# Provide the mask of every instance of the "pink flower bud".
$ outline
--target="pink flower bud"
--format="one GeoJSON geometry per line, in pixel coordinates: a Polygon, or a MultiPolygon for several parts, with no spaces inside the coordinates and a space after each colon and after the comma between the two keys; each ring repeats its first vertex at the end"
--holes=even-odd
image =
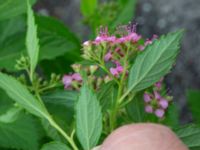
{"type": "Polygon", "coordinates": [[[137,48],[141,51],[142,51],[146,48],[145,47],[141,45],[137,48]]]}
{"type": "Polygon", "coordinates": [[[134,32],[129,35],[130,40],[133,40],[131,41],[136,42],[141,39],[141,36],[134,32]]]}
{"type": "Polygon", "coordinates": [[[160,118],[162,118],[164,116],[165,112],[163,109],[156,109],[155,111],[155,115],[160,118]]]}
{"type": "Polygon", "coordinates": [[[111,74],[115,76],[116,78],[119,74],[116,68],[110,68],[110,70],[111,74]]]}
{"type": "Polygon", "coordinates": [[[154,91],[154,93],[155,99],[159,100],[161,97],[161,95],[157,92],[159,91],[154,91]]]}
{"type": "Polygon", "coordinates": [[[118,72],[118,73],[122,73],[124,69],[122,66],[117,66],[116,69],[118,72]]]}
{"type": "Polygon", "coordinates": [[[64,75],[62,79],[63,85],[64,83],[65,88],[67,88],[71,85],[72,81],[72,77],[69,75],[64,75]]]}
{"type": "Polygon", "coordinates": [[[104,57],[105,62],[106,61],[109,61],[112,57],[112,53],[110,52],[108,52],[104,57]]]}
{"type": "Polygon", "coordinates": [[[153,113],[153,109],[151,105],[147,105],[146,107],[145,105],[145,111],[148,113],[153,113]]]}
{"type": "Polygon", "coordinates": [[[75,73],[72,75],[72,79],[78,81],[82,81],[82,78],[79,73],[75,73]]]}
{"type": "Polygon", "coordinates": [[[165,99],[161,99],[159,102],[160,106],[164,109],[166,109],[168,106],[168,101],[165,99]]]}
{"type": "Polygon", "coordinates": [[[143,97],[145,102],[147,103],[151,101],[152,100],[150,96],[150,94],[144,93],[143,97]]]}

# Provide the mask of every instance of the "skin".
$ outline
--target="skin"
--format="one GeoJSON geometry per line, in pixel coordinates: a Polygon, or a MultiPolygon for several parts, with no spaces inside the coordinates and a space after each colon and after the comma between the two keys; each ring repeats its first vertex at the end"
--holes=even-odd
{"type": "Polygon", "coordinates": [[[141,124],[127,125],[123,126],[116,130],[107,137],[101,146],[102,147],[97,147],[92,150],[189,150],[173,132],[168,128],[164,126],[156,124],[145,123],[139,123],[141,124]]]}

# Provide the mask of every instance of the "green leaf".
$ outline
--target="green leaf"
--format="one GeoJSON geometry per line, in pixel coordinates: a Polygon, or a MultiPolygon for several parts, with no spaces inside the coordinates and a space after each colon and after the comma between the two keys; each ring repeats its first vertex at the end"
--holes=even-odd
{"type": "Polygon", "coordinates": [[[141,94],[139,95],[138,95],[126,106],[126,110],[128,115],[133,122],[145,122],[145,120],[146,114],[144,110],[145,110],[144,107],[144,102],[141,94]]]}
{"type": "Polygon", "coordinates": [[[2,21],[0,24],[0,34],[1,32],[0,39],[0,68],[5,68],[8,70],[15,70],[14,65],[15,67],[16,61],[25,50],[25,21],[24,17],[20,16],[19,17],[13,18],[9,20],[2,21]]]}
{"type": "Polygon", "coordinates": [[[43,105],[36,99],[35,98],[21,83],[12,77],[2,73],[0,73],[0,88],[4,90],[8,95],[11,98],[19,104],[28,111],[33,114],[39,117],[45,118],[48,119],[49,117],[48,113],[43,105]]]}
{"type": "MultiPolygon", "coordinates": [[[[1,0],[0,3],[0,21],[3,20],[15,17],[16,16],[20,15],[26,12],[27,9],[26,0],[1,0]]],[[[33,4],[37,1],[35,0],[30,0],[30,3],[33,4]]]]}
{"type": "Polygon", "coordinates": [[[42,137],[44,135],[39,134],[37,127],[38,129],[38,127],[36,123],[33,118],[29,115],[25,114],[23,114],[19,116],[18,119],[11,123],[0,122],[0,147],[8,148],[12,148],[26,150],[38,150],[39,145],[39,141],[42,137]]]}
{"type": "Polygon", "coordinates": [[[66,145],[60,142],[54,141],[49,143],[42,145],[44,146],[40,149],[43,150],[70,150],[70,148],[66,145]]]}
{"type": "Polygon", "coordinates": [[[167,34],[166,36],[162,36],[159,40],[155,40],[151,45],[147,46],[143,52],[137,56],[135,61],[132,67],[131,68],[129,75],[128,84],[128,90],[126,94],[127,94],[132,91],[136,92],[144,89],[150,86],[156,82],[162,77],[167,74],[170,70],[175,61],[175,59],[179,51],[180,43],[181,38],[183,34],[182,30],[176,32],[167,34]]]}
{"type": "Polygon", "coordinates": [[[200,106],[200,91],[198,90],[189,90],[187,93],[187,98],[190,110],[191,110],[192,114],[193,117],[195,121],[199,124],[200,124],[200,108],[199,110],[200,106]]]}
{"type": "Polygon", "coordinates": [[[2,115],[6,113],[13,105],[13,103],[12,98],[11,100],[9,96],[8,98],[8,96],[1,88],[0,90],[0,115],[2,115]]]}
{"type": "Polygon", "coordinates": [[[39,60],[49,59],[48,60],[54,59],[59,56],[66,54],[67,59],[71,60],[78,59],[80,55],[80,51],[81,47],[79,39],[77,38],[75,34],[70,31],[64,24],[57,20],[51,17],[37,16],[36,17],[36,22],[38,26],[38,34],[40,41],[40,51],[39,60]]]}
{"type": "Polygon", "coordinates": [[[173,127],[178,127],[179,125],[179,112],[175,103],[170,103],[166,113],[165,116],[165,118],[162,122],[162,124],[169,126],[175,128],[173,127]]]}
{"type": "Polygon", "coordinates": [[[196,125],[192,125],[194,124],[190,125],[187,125],[178,129],[175,129],[176,134],[180,137],[178,138],[182,138],[180,139],[187,145],[190,150],[199,150],[200,148],[200,127],[196,125]]]}
{"type": "Polygon", "coordinates": [[[37,25],[36,27],[33,11],[29,3],[29,0],[27,0],[27,13],[28,17],[27,22],[28,30],[27,28],[26,43],[27,51],[30,59],[30,63],[31,79],[33,75],[33,73],[34,71],[38,61],[39,51],[39,39],[37,37],[37,25]]]}
{"type": "Polygon", "coordinates": [[[17,107],[11,107],[6,113],[1,115],[0,118],[0,122],[7,123],[11,123],[15,121],[15,119],[16,121],[18,117],[21,113],[22,109],[17,107]]]}
{"type": "Polygon", "coordinates": [[[88,16],[92,15],[95,11],[97,7],[98,0],[81,0],[80,6],[81,4],[80,9],[81,11],[84,16],[88,16]]]}
{"type": "Polygon", "coordinates": [[[123,0],[121,3],[122,6],[123,4],[123,8],[120,12],[115,20],[112,24],[112,26],[113,28],[121,24],[126,24],[135,18],[133,18],[134,16],[136,5],[136,0],[123,0]]]}
{"type": "Polygon", "coordinates": [[[97,99],[99,100],[102,110],[103,114],[104,113],[109,109],[112,107],[114,102],[112,100],[114,96],[113,95],[115,94],[114,85],[113,87],[114,83],[113,82],[109,82],[101,86],[98,92],[97,93],[97,99]]]}
{"type": "Polygon", "coordinates": [[[96,146],[97,143],[101,134],[102,128],[102,118],[101,109],[98,101],[96,96],[93,92],[87,85],[83,85],[83,86],[81,89],[81,91],[78,102],[77,101],[76,112],[76,130],[77,136],[84,150],[89,150],[93,147],[96,146]]]}

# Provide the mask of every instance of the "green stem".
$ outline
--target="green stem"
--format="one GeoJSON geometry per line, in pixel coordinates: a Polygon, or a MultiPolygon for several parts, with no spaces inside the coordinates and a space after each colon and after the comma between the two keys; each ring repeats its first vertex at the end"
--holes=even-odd
{"type": "Polygon", "coordinates": [[[67,140],[74,150],[78,150],[78,148],[71,137],[68,136],[65,132],[66,131],[62,131],[64,130],[51,118],[48,120],[51,125],[62,135],[63,135],[63,138],[64,136],[66,140],[67,140]]]}

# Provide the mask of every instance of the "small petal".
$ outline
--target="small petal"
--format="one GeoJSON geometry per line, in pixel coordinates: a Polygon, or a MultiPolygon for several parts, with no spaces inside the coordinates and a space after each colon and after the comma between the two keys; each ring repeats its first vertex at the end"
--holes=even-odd
{"type": "Polygon", "coordinates": [[[105,62],[106,61],[109,61],[112,57],[112,53],[110,52],[108,52],[104,57],[105,62]]]}
{"type": "Polygon", "coordinates": [[[72,81],[72,77],[69,75],[64,75],[62,79],[62,81],[65,86],[65,88],[67,88],[71,85],[72,81]]]}
{"type": "Polygon", "coordinates": [[[79,73],[75,73],[72,75],[72,79],[78,81],[82,81],[82,78],[80,74],[79,73]]]}
{"type": "Polygon", "coordinates": [[[152,100],[149,94],[145,93],[144,93],[143,97],[145,102],[147,103],[151,101],[152,100]]]}
{"type": "Polygon", "coordinates": [[[164,109],[166,109],[168,106],[168,101],[164,99],[161,99],[159,102],[160,106],[164,109]]]}
{"type": "Polygon", "coordinates": [[[153,109],[151,105],[147,105],[146,107],[145,105],[145,112],[149,113],[153,113],[153,109]]]}
{"type": "Polygon", "coordinates": [[[161,96],[158,91],[154,91],[154,93],[155,99],[159,100],[161,97],[161,96]]]}
{"type": "Polygon", "coordinates": [[[141,45],[137,48],[141,51],[143,51],[145,47],[141,45]]]}
{"type": "Polygon", "coordinates": [[[164,116],[165,112],[163,109],[156,109],[155,111],[155,115],[160,118],[162,118],[164,116]]]}
{"type": "Polygon", "coordinates": [[[88,41],[86,41],[82,44],[85,46],[89,46],[90,42],[88,41]]]}
{"type": "Polygon", "coordinates": [[[112,75],[116,76],[120,75],[119,74],[116,68],[110,68],[110,71],[112,75]]]}
{"type": "Polygon", "coordinates": [[[116,69],[118,72],[118,73],[122,73],[124,69],[122,66],[117,66],[116,69]]]}

